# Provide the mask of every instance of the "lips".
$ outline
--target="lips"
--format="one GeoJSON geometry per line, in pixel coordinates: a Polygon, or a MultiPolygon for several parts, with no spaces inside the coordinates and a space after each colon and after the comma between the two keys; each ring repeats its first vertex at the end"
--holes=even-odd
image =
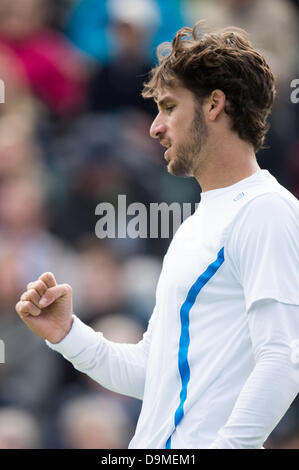
{"type": "Polygon", "coordinates": [[[164,157],[166,161],[169,161],[169,153],[171,146],[170,142],[167,140],[162,140],[164,139],[160,140],[160,144],[165,148],[167,149],[164,154],[164,157]]]}
{"type": "Polygon", "coordinates": [[[170,148],[169,148],[165,151],[164,156],[164,158],[168,161],[169,161],[169,157],[168,159],[170,148]]]}

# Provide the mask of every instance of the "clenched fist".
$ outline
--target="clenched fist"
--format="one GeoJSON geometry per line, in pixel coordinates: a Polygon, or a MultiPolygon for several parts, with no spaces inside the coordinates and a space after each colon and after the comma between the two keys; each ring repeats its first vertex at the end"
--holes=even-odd
{"type": "Polygon", "coordinates": [[[32,282],[27,285],[27,290],[21,295],[20,300],[16,305],[16,310],[18,314],[32,332],[52,343],[58,343],[67,335],[71,328],[73,320],[72,293],[72,288],[67,284],[63,284],[57,285],[54,275],[48,272],[41,275],[38,280],[32,282]]]}

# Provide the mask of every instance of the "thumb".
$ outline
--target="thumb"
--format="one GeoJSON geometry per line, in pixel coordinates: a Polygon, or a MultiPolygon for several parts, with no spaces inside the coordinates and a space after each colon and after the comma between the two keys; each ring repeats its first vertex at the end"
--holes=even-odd
{"type": "Polygon", "coordinates": [[[47,290],[41,298],[39,302],[39,307],[44,308],[50,305],[55,302],[58,298],[69,295],[71,296],[72,292],[72,289],[70,285],[66,284],[61,284],[47,289],[47,290]]]}

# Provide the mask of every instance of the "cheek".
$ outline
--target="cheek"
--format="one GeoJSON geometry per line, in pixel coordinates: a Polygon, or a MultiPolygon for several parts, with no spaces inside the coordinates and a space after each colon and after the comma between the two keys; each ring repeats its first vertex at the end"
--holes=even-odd
{"type": "Polygon", "coordinates": [[[172,136],[173,143],[179,143],[184,141],[186,136],[187,128],[186,123],[181,119],[178,119],[174,120],[172,128],[173,129],[172,136]]]}

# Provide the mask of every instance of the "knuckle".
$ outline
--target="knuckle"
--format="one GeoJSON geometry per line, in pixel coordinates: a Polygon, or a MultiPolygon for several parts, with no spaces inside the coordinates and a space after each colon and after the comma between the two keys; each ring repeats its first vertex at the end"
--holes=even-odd
{"type": "Polygon", "coordinates": [[[17,312],[19,313],[23,313],[26,306],[25,303],[25,301],[20,301],[20,303],[19,301],[17,305],[16,309],[17,307],[17,312]]]}
{"type": "Polygon", "coordinates": [[[27,301],[31,301],[33,303],[37,302],[40,296],[36,290],[32,289],[23,294],[23,296],[21,298],[22,300],[27,301]]]}
{"type": "Polygon", "coordinates": [[[63,284],[62,286],[66,293],[71,294],[72,294],[72,287],[68,284],[63,284]]]}
{"type": "Polygon", "coordinates": [[[47,283],[51,285],[54,283],[56,286],[56,281],[53,273],[51,272],[46,272],[42,274],[39,279],[47,285],[47,283]]]}
{"type": "Polygon", "coordinates": [[[29,297],[32,298],[37,298],[38,296],[38,292],[34,289],[30,289],[32,290],[28,291],[28,299],[29,297]]]}
{"type": "Polygon", "coordinates": [[[39,313],[39,311],[35,305],[32,302],[28,301],[23,302],[25,303],[25,311],[33,315],[35,315],[39,313]]]}
{"type": "Polygon", "coordinates": [[[33,287],[38,294],[40,294],[40,292],[44,292],[47,288],[43,281],[42,280],[38,280],[33,287]]]}
{"type": "Polygon", "coordinates": [[[31,289],[29,290],[28,290],[25,296],[25,298],[26,300],[34,296],[39,296],[39,293],[37,289],[31,289]]]}
{"type": "Polygon", "coordinates": [[[28,283],[26,288],[28,289],[32,289],[34,285],[36,285],[38,283],[39,279],[38,279],[31,281],[28,283]]]}
{"type": "Polygon", "coordinates": [[[48,272],[46,272],[42,274],[39,278],[40,281],[43,282],[47,280],[52,278],[53,277],[52,273],[48,272]]]}
{"type": "Polygon", "coordinates": [[[46,272],[47,273],[44,273],[43,277],[46,276],[44,277],[50,278],[54,278],[54,276],[52,272],[46,272]]]}
{"type": "Polygon", "coordinates": [[[29,291],[33,289],[35,289],[36,285],[36,282],[32,282],[28,284],[27,287],[27,291],[29,291]]]}

